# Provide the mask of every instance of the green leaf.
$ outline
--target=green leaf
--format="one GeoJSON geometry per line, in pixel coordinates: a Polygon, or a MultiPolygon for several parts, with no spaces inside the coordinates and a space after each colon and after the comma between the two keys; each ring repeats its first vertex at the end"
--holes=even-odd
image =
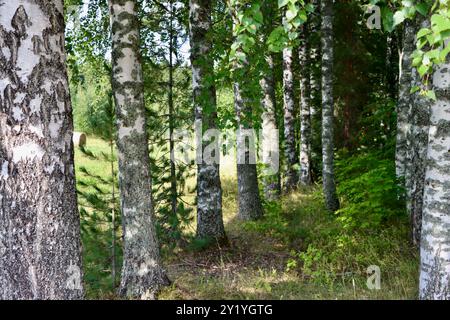
{"type": "Polygon", "coordinates": [[[405,14],[401,11],[397,11],[393,16],[393,27],[394,27],[400,24],[406,19],[405,14]]]}
{"type": "Polygon", "coordinates": [[[433,32],[430,29],[426,28],[422,28],[422,30],[421,28],[417,34],[417,37],[418,39],[430,34],[431,33],[433,32]]]}
{"type": "Polygon", "coordinates": [[[278,0],[278,8],[282,8],[286,6],[290,1],[288,0],[278,0]]]}
{"type": "Polygon", "coordinates": [[[415,86],[411,88],[410,93],[412,94],[420,90],[420,87],[419,86],[415,86]]]}
{"type": "Polygon", "coordinates": [[[435,101],[437,100],[435,92],[432,90],[428,90],[425,95],[432,100],[435,101]]]}

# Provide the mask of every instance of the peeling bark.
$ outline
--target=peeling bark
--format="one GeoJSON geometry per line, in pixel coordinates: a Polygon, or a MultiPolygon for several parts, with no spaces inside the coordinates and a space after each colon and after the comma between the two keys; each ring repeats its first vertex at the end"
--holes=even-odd
{"type": "Polygon", "coordinates": [[[425,179],[421,243],[420,299],[446,300],[450,299],[450,169],[450,58],[447,62],[437,67],[433,77],[433,87],[438,99],[431,105],[431,118],[428,138],[427,159],[428,157],[425,179]]]}
{"type": "Polygon", "coordinates": [[[72,136],[73,132],[72,111],[66,65],[66,57],[64,45],[64,28],[63,1],[18,0],[14,1],[0,2],[0,215],[0,299],[83,299],[81,259],[80,226],[76,195],[72,136]]]}
{"type": "Polygon", "coordinates": [[[322,22],[321,26],[322,34],[321,42],[322,44],[322,145],[323,167],[323,190],[325,198],[325,203],[328,210],[335,211],[339,208],[339,201],[337,197],[334,173],[334,110],[333,87],[333,23],[333,0],[321,0],[322,22]]]}
{"type": "Polygon", "coordinates": [[[151,192],[151,185],[150,166],[144,98],[144,89],[139,49],[139,24],[137,16],[137,3],[132,0],[109,0],[111,19],[112,41],[112,85],[116,108],[117,127],[118,135],[117,140],[119,159],[119,182],[120,190],[124,249],[121,282],[119,290],[120,295],[130,298],[153,299],[161,287],[170,283],[162,267],[156,234],[151,192]]]}
{"type": "MultiPolygon", "coordinates": [[[[211,17],[211,2],[207,0],[190,0],[190,29],[191,59],[193,79],[193,90],[195,113],[195,121],[199,123],[201,129],[204,131],[217,128],[217,109],[215,81],[213,76],[214,74],[214,61],[211,55],[212,47],[211,39],[208,35],[209,31],[212,26],[211,17]]],[[[226,241],[226,237],[224,227],[222,213],[222,193],[219,163],[209,164],[203,162],[197,165],[197,237],[202,238],[211,238],[220,243],[226,241]]],[[[202,141],[202,153],[207,146],[213,143],[215,150],[219,150],[218,141],[202,141]]]]}

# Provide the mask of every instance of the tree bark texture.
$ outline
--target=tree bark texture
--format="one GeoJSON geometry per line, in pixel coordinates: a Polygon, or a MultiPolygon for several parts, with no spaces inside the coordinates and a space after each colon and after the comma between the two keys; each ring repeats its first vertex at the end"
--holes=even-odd
{"type": "Polygon", "coordinates": [[[18,0],[0,2],[0,287],[0,299],[83,299],[81,259],[80,222],[77,206],[72,135],[73,135],[72,109],[70,99],[64,43],[64,26],[63,1],[18,0]]]}
{"type": "Polygon", "coordinates": [[[447,62],[437,67],[433,77],[433,87],[437,96],[437,100],[431,104],[431,115],[427,153],[427,164],[425,180],[422,226],[420,250],[421,259],[420,280],[420,299],[450,300],[450,178],[450,71],[450,58],[447,62]]]}
{"type": "MultiPolygon", "coordinates": [[[[276,101],[274,66],[274,57],[272,53],[266,51],[265,58],[265,68],[261,77],[260,83],[263,94],[262,103],[263,108],[262,121],[262,134],[263,138],[262,145],[263,160],[274,152],[278,152],[276,156],[279,162],[279,150],[274,150],[273,140],[275,139],[279,142],[278,127],[276,116],[276,110],[277,106],[276,101]],[[273,136],[276,132],[276,137],[273,136]]],[[[269,200],[274,200],[278,199],[281,193],[281,179],[279,165],[275,172],[273,166],[267,166],[265,169],[262,181],[265,198],[269,200]]],[[[264,10],[264,15],[268,21],[273,20],[275,16],[274,11],[274,4],[269,2],[265,2],[264,10]]],[[[272,24],[265,29],[265,35],[263,38],[264,44],[273,28],[272,24]]]]}
{"type": "MultiPolygon", "coordinates": [[[[191,60],[193,79],[193,91],[195,111],[195,120],[203,131],[217,128],[217,113],[216,92],[214,76],[214,61],[211,55],[212,47],[211,37],[209,36],[209,31],[212,27],[211,17],[212,3],[207,0],[190,0],[190,28],[191,60]]],[[[219,163],[202,163],[197,164],[197,236],[201,238],[212,238],[220,242],[226,240],[222,214],[222,192],[220,176],[219,163]]],[[[215,150],[219,149],[217,140],[212,141],[202,141],[202,151],[211,143],[215,144],[215,150]]]]}
{"type": "Polygon", "coordinates": [[[410,98],[411,96],[410,92],[412,83],[412,60],[411,55],[415,48],[415,33],[416,29],[414,25],[414,21],[407,20],[404,25],[403,48],[402,52],[401,71],[399,82],[399,97],[397,105],[397,124],[396,147],[396,173],[398,178],[403,178],[405,176],[407,161],[407,137],[406,137],[409,125],[411,112],[410,98]]]}
{"type": "Polygon", "coordinates": [[[293,62],[293,50],[290,46],[283,50],[283,86],[284,106],[283,110],[284,116],[284,147],[286,167],[284,188],[286,192],[292,191],[297,187],[299,180],[299,159],[296,146],[295,121],[296,117],[295,112],[295,101],[294,97],[295,93],[294,85],[293,62]]]}
{"type": "Polygon", "coordinates": [[[153,299],[161,287],[170,283],[162,267],[156,233],[152,201],[151,186],[150,166],[144,97],[144,88],[139,49],[139,24],[137,16],[137,5],[135,1],[129,0],[110,0],[111,27],[112,33],[112,85],[116,107],[117,129],[117,140],[119,160],[119,179],[123,235],[123,264],[119,294],[129,298],[153,299]]]}
{"type": "Polygon", "coordinates": [[[321,0],[322,21],[321,25],[322,37],[321,41],[322,45],[322,146],[323,168],[322,176],[323,182],[323,190],[325,198],[325,203],[328,210],[335,211],[339,208],[339,201],[336,193],[336,189],[334,171],[334,110],[333,87],[333,10],[333,0],[321,0]]]}
{"type": "Polygon", "coordinates": [[[311,124],[311,97],[310,74],[311,73],[310,60],[309,24],[308,23],[303,26],[302,42],[299,49],[300,73],[300,129],[301,133],[300,152],[300,183],[305,186],[312,185],[311,160],[312,127],[311,124]]]}

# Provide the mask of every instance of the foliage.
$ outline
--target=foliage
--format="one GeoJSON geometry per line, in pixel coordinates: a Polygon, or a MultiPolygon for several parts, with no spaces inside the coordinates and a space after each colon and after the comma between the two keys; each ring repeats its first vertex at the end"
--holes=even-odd
{"type": "Polygon", "coordinates": [[[119,198],[116,190],[118,190],[117,171],[114,167],[116,160],[112,147],[109,154],[103,151],[99,155],[81,147],[79,151],[92,161],[105,163],[110,165],[110,173],[102,175],[82,165],[77,168],[77,189],[79,197],[79,208],[81,220],[81,233],[84,251],[85,282],[87,286],[88,295],[94,295],[114,291],[116,286],[118,273],[121,262],[122,250],[120,231],[120,213],[119,198]]]}
{"type": "Polygon", "coordinates": [[[448,60],[448,56],[450,52],[450,45],[449,41],[450,37],[450,7],[447,1],[440,0],[435,2],[431,10],[430,26],[420,29],[417,34],[417,49],[413,54],[413,66],[417,67],[420,76],[424,78],[424,88],[420,88],[416,87],[412,88],[412,93],[421,89],[422,94],[426,95],[430,99],[436,100],[436,93],[432,90],[427,89],[429,80],[434,70],[434,66],[444,63],[448,60]]]}
{"type": "Polygon", "coordinates": [[[399,188],[395,175],[395,168],[391,157],[387,157],[385,152],[369,151],[350,157],[342,156],[336,163],[338,186],[338,192],[343,199],[343,205],[341,209],[336,212],[337,218],[342,224],[342,228],[356,228],[374,230],[393,218],[405,215],[402,192],[399,188]]]}
{"type": "Polygon", "coordinates": [[[274,52],[280,52],[283,48],[288,46],[292,47],[298,44],[299,31],[301,26],[308,20],[308,14],[312,13],[316,9],[312,4],[302,0],[278,0],[278,8],[284,11],[284,15],[282,25],[274,29],[270,35],[267,41],[270,50],[274,52]]]}

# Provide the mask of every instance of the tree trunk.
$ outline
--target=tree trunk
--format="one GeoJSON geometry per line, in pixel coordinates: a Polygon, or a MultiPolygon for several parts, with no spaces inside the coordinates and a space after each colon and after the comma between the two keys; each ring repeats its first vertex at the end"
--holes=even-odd
{"type": "Polygon", "coordinates": [[[303,33],[302,37],[303,41],[299,49],[299,58],[301,67],[300,78],[301,95],[300,99],[301,111],[300,109],[301,118],[300,129],[301,133],[300,154],[300,183],[303,185],[308,186],[312,184],[311,164],[311,146],[312,140],[311,111],[310,107],[311,103],[310,72],[311,74],[310,61],[309,25],[305,24],[303,27],[303,33]]]}
{"type": "Polygon", "coordinates": [[[312,162],[311,164],[313,172],[319,169],[318,166],[321,165],[321,84],[321,50],[320,35],[321,23],[320,0],[313,0],[312,2],[315,8],[314,13],[309,17],[310,32],[309,36],[310,48],[310,88],[311,94],[310,99],[311,128],[312,126],[311,135],[311,154],[312,162]]]}
{"type": "Polygon", "coordinates": [[[144,98],[144,90],[139,50],[139,24],[137,16],[137,5],[134,1],[110,0],[111,25],[112,33],[112,65],[113,69],[112,84],[115,100],[118,135],[117,140],[119,159],[119,175],[124,249],[122,275],[119,294],[130,298],[153,299],[160,287],[169,284],[168,279],[161,265],[159,249],[155,228],[151,192],[150,164],[144,98]]]}
{"type": "Polygon", "coordinates": [[[450,94],[450,58],[447,62],[437,67],[433,77],[433,86],[438,99],[431,105],[431,117],[428,141],[428,156],[425,180],[421,245],[420,299],[450,299],[450,206],[449,202],[450,196],[450,94]]]}
{"type": "Polygon", "coordinates": [[[284,146],[286,166],[286,175],[284,188],[286,192],[290,192],[296,188],[299,181],[299,176],[298,172],[299,162],[296,145],[295,124],[295,111],[294,88],[293,63],[293,49],[289,47],[283,50],[283,84],[284,106],[284,146]]]}
{"type": "Polygon", "coordinates": [[[73,132],[72,111],[66,67],[66,57],[64,45],[64,26],[63,1],[18,0],[0,3],[0,220],[0,299],[83,299],[81,261],[80,222],[77,206],[72,138],[73,132]]]}
{"type": "MultiPolygon", "coordinates": [[[[217,128],[217,112],[216,93],[214,75],[214,62],[211,54],[212,48],[211,38],[209,35],[209,31],[212,26],[211,17],[212,3],[207,0],[190,0],[190,27],[191,59],[193,79],[193,89],[195,112],[195,120],[203,132],[209,129],[213,129],[217,128]]],[[[206,163],[203,161],[197,164],[197,237],[202,238],[211,238],[219,242],[225,241],[226,239],[222,215],[222,193],[219,163],[206,163]]],[[[208,145],[214,143],[214,150],[219,150],[217,138],[213,141],[202,141],[201,151],[203,152],[208,145]]]]}
{"type": "MultiPolygon", "coordinates": [[[[237,54],[243,56],[233,62],[232,70],[234,97],[235,110],[238,129],[236,140],[237,140],[237,166],[238,188],[238,217],[243,221],[260,219],[263,215],[263,210],[259,192],[258,177],[256,163],[256,138],[253,129],[253,110],[259,103],[255,100],[256,90],[259,86],[259,81],[252,71],[249,59],[252,57],[245,53],[241,47],[236,48],[237,54]]],[[[233,31],[239,23],[238,16],[240,7],[233,7],[231,14],[233,21],[233,31]]]]}
{"type": "MultiPolygon", "coordinates": [[[[407,140],[409,141],[407,153],[407,169],[408,174],[407,191],[407,206],[411,224],[411,239],[414,246],[419,247],[421,230],[423,205],[423,198],[425,183],[425,174],[427,162],[427,153],[430,118],[430,104],[427,98],[423,97],[419,92],[411,95],[411,100],[410,104],[411,108],[411,125],[409,130],[407,130],[407,140]]],[[[421,85],[421,79],[416,69],[412,71],[413,86],[417,86],[421,85]]]]}
{"type": "Polygon", "coordinates": [[[279,151],[274,149],[278,146],[278,128],[276,118],[276,102],[275,89],[274,66],[273,56],[270,53],[265,56],[267,70],[265,70],[260,82],[263,93],[263,99],[262,103],[264,111],[262,115],[262,134],[263,138],[262,145],[262,149],[263,159],[271,157],[269,160],[274,166],[266,164],[265,173],[263,179],[263,188],[266,199],[270,200],[274,200],[278,199],[281,193],[281,183],[279,167],[279,151]],[[276,156],[276,159],[271,158],[276,156]]]}
{"type": "MultiPolygon", "coordinates": [[[[259,193],[258,179],[257,174],[256,161],[251,161],[251,159],[256,159],[256,154],[255,149],[252,144],[254,144],[254,139],[249,141],[249,148],[246,147],[245,138],[242,132],[247,129],[251,129],[251,124],[252,108],[248,92],[243,88],[248,88],[248,84],[246,84],[248,77],[238,77],[241,79],[234,83],[234,92],[235,108],[237,116],[238,127],[237,146],[238,154],[245,149],[245,154],[241,157],[238,156],[237,170],[238,180],[238,196],[239,218],[243,221],[260,219],[263,215],[263,211],[259,193]]],[[[243,67],[248,69],[248,66],[243,67]]]]}
{"type": "MultiPolygon", "coordinates": [[[[406,111],[398,110],[399,114],[403,112],[404,114],[399,117],[403,119],[405,146],[404,172],[406,195],[407,211],[410,218],[411,228],[411,238],[412,244],[418,248],[420,244],[421,227],[423,206],[423,197],[427,156],[427,150],[430,119],[430,102],[418,92],[411,94],[409,90],[413,87],[422,85],[422,81],[418,72],[411,64],[411,58],[410,57],[404,67],[410,68],[402,70],[403,76],[410,80],[409,87],[405,83],[400,94],[404,96],[400,98],[401,105],[406,111]]],[[[416,40],[415,35],[418,30],[420,25],[427,28],[427,23],[423,18],[419,17],[410,23],[405,31],[405,39],[407,40],[405,53],[411,55],[415,47],[416,40]],[[413,48],[406,48],[411,45],[413,48]]]]}
{"type": "Polygon", "coordinates": [[[168,94],[169,118],[169,135],[170,137],[169,148],[171,156],[170,167],[170,181],[171,185],[170,189],[171,205],[171,215],[175,220],[177,219],[178,199],[178,192],[176,170],[175,157],[174,159],[175,147],[174,135],[175,125],[175,121],[174,98],[173,100],[174,92],[174,65],[173,61],[174,49],[174,30],[173,26],[174,12],[174,6],[173,1],[170,1],[169,6],[170,13],[169,32],[169,71],[168,94]]]}
{"type": "Polygon", "coordinates": [[[399,179],[405,177],[407,158],[407,134],[410,118],[411,111],[410,108],[410,100],[411,96],[410,93],[412,81],[411,71],[412,73],[412,62],[411,55],[415,48],[415,31],[414,22],[407,20],[404,25],[403,47],[402,54],[401,69],[399,83],[399,97],[397,107],[397,125],[396,148],[396,174],[399,179]]]}
{"type": "Polygon", "coordinates": [[[325,199],[325,203],[328,210],[335,211],[339,208],[339,201],[337,197],[334,176],[334,110],[333,87],[333,0],[321,0],[322,22],[321,26],[322,34],[322,122],[322,145],[323,167],[323,188],[325,199]]]}
{"type": "MultiPolygon", "coordinates": [[[[261,78],[260,83],[263,94],[262,104],[263,108],[262,121],[262,134],[263,138],[262,145],[262,150],[263,160],[265,164],[264,172],[262,181],[265,198],[269,200],[274,200],[278,199],[281,193],[281,180],[279,166],[279,136],[276,115],[276,100],[274,68],[274,57],[270,52],[266,52],[265,57],[265,66],[261,78]]],[[[264,8],[264,15],[268,21],[274,19],[274,4],[266,1],[264,8]]],[[[263,41],[265,43],[269,34],[273,31],[273,25],[268,25],[265,30],[263,41]]]]}

